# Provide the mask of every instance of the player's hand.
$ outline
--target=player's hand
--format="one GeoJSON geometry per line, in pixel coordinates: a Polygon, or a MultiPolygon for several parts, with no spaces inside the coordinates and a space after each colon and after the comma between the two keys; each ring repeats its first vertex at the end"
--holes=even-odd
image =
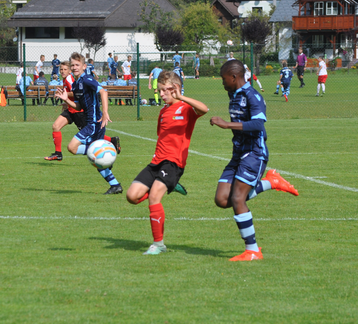
{"type": "Polygon", "coordinates": [[[221,117],[215,116],[210,119],[210,123],[212,126],[216,125],[222,128],[226,128],[226,123],[228,122],[224,121],[221,117]]]}
{"type": "Polygon", "coordinates": [[[171,91],[172,97],[175,99],[180,99],[181,95],[180,88],[179,90],[179,85],[174,85],[174,86],[171,91]]]}
{"type": "Polygon", "coordinates": [[[59,98],[65,101],[68,99],[68,94],[64,89],[58,88],[57,88],[55,96],[57,98],[59,98]]]}
{"type": "Polygon", "coordinates": [[[149,83],[148,88],[151,90],[152,89],[152,85],[150,84],[149,83]]]}
{"type": "Polygon", "coordinates": [[[100,122],[101,122],[101,128],[103,128],[107,126],[108,124],[108,122],[112,122],[109,117],[109,115],[104,113],[102,116],[103,117],[99,120],[97,121],[100,122]]]}

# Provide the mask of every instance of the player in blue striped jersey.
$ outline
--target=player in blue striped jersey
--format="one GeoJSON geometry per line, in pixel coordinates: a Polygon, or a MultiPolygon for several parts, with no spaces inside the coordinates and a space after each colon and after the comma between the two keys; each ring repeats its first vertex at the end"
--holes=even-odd
{"type": "Polygon", "coordinates": [[[94,77],[97,81],[99,78],[95,71],[94,70],[95,66],[94,68],[94,63],[93,59],[88,59],[88,64],[87,62],[85,73],[88,75],[94,77]]]}
{"type": "Polygon", "coordinates": [[[284,96],[287,103],[288,99],[288,95],[290,94],[290,83],[292,79],[293,75],[292,71],[287,67],[287,62],[285,61],[282,62],[283,69],[281,69],[280,74],[280,78],[278,82],[277,80],[277,84],[276,91],[273,93],[277,95],[279,94],[279,88],[281,84],[282,97],[283,96],[284,96]]]}
{"type": "Polygon", "coordinates": [[[255,197],[261,192],[272,189],[288,192],[298,196],[297,190],[285,180],[274,170],[269,170],[265,178],[261,180],[268,161],[269,155],[266,143],[267,136],[264,125],[266,121],[266,105],[264,99],[255,89],[251,87],[249,82],[245,82],[245,69],[243,63],[238,60],[229,60],[221,68],[221,75],[224,87],[230,97],[229,110],[231,121],[228,122],[217,116],[211,118],[210,123],[224,129],[231,129],[233,134],[233,152],[231,160],[224,170],[219,180],[215,198],[215,203],[222,208],[233,208],[235,214],[234,218],[246,247],[245,252],[230,259],[230,261],[249,261],[263,259],[261,251],[256,242],[252,215],[245,201],[255,197]]]}
{"type": "MultiPolygon", "coordinates": [[[[110,120],[108,112],[108,98],[107,91],[101,87],[97,81],[92,77],[85,73],[86,66],[84,56],[78,53],[71,54],[71,70],[75,78],[72,89],[74,101],[70,100],[66,91],[58,89],[55,96],[62,99],[71,107],[77,110],[83,109],[85,113],[87,125],[80,130],[72,139],[68,145],[69,152],[73,154],[81,154],[85,155],[89,146],[93,141],[104,138],[105,132],[105,128],[110,120]],[[100,109],[100,105],[99,94],[101,98],[103,114],[100,109]]],[[[109,183],[110,187],[105,194],[113,194],[122,193],[123,190],[120,183],[115,178],[111,170],[108,168],[98,170],[102,177],[109,183]]]]}

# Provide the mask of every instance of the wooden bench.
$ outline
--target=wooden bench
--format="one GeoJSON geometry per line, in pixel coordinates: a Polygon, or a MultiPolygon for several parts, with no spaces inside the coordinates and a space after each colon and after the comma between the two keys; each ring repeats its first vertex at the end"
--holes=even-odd
{"type": "MultiPolygon", "coordinates": [[[[42,99],[47,97],[46,86],[31,85],[27,88],[26,93],[26,98],[29,99],[37,99],[41,103],[42,99]]],[[[21,91],[17,90],[15,86],[4,86],[4,88],[7,92],[8,105],[9,103],[10,105],[10,99],[23,99],[23,97],[21,91]]],[[[53,94],[49,92],[49,97],[50,95],[54,96],[54,92],[53,94]]],[[[49,89],[50,91],[50,87],[49,85],[49,89]]]]}
{"type": "Polygon", "coordinates": [[[109,100],[110,99],[134,99],[134,103],[138,97],[138,93],[137,86],[102,86],[103,88],[107,90],[109,100]]]}

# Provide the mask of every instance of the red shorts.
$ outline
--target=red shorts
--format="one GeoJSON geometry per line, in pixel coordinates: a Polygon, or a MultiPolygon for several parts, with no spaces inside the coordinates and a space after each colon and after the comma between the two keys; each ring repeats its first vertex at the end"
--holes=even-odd
{"type": "Polygon", "coordinates": [[[37,75],[33,75],[34,77],[34,81],[40,77],[37,75]]]}
{"type": "Polygon", "coordinates": [[[131,79],[131,75],[124,75],[123,78],[125,80],[130,80],[131,79]]]}
{"type": "Polygon", "coordinates": [[[318,83],[325,83],[327,78],[327,75],[320,75],[322,76],[318,76],[318,83]]]}
{"type": "MultiPolygon", "coordinates": [[[[253,77],[254,81],[257,81],[257,78],[255,74],[253,74],[253,77]]],[[[251,80],[251,78],[249,78],[248,81],[249,83],[251,80]]]]}

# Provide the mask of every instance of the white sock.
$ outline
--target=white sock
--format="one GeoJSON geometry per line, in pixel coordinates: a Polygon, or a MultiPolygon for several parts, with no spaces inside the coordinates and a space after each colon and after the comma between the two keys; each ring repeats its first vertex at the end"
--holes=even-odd
{"type": "Polygon", "coordinates": [[[326,84],[322,83],[322,92],[325,93],[325,85],[326,84]]]}
{"type": "Polygon", "coordinates": [[[320,90],[320,84],[318,84],[317,87],[317,94],[319,94],[320,90]]]}

